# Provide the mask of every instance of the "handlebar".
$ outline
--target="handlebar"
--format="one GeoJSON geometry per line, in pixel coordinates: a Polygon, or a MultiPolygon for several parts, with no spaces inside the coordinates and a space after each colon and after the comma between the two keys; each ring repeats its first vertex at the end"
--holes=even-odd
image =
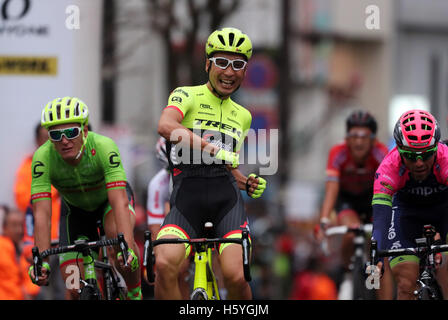
{"type": "Polygon", "coordinates": [[[394,257],[402,255],[415,255],[417,256],[427,254],[433,254],[448,251],[448,244],[437,245],[423,246],[419,247],[419,246],[415,247],[403,248],[384,250],[377,250],[377,244],[376,240],[372,241],[372,258],[373,257],[394,257]],[[373,245],[375,245],[375,248],[373,248],[373,245]]]}
{"type": "Polygon", "coordinates": [[[154,264],[153,248],[158,245],[165,244],[186,244],[184,243],[202,245],[221,243],[233,243],[242,245],[243,265],[244,276],[246,281],[251,281],[250,268],[250,247],[249,234],[247,230],[243,230],[241,239],[237,238],[207,238],[185,239],[176,238],[164,239],[160,239],[151,241],[151,231],[145,231],[144,236],[145,241],[144,246],[144,256],[143,265],[146,267],[148,280],[150,282],[154,282],[154,272],[153,268],[154,264]]]}
{"type": "Polygon", "coordinates": [[[338,226],[330,227],[325,230],[325,234],[326,236],[339,235],[345,234],[349,232],[357,233],[362,232],[367,233],[371,233],[373,229],[373,225],[371,224],[363,224],[365,225],[361,225],[358,227],[338,226]]]}
{"type": "Polygon", "coordinates": [[[436,233],[435,228],[431,225],[424,225],[423,230],[423,238],[416,239],[416,247],[401,248],[385,250],[378,250],[377,245],[378,247],[377,240],[372,239],[371,244],[371,264],[376,264],[378,259],[382,257],[393,257],[405,255],[414,255],[420,257],[429,256],[429,255],[448,251],[448,244],[435,244],[434,237],[436,233]]]}
{"type": "Polygon", "coordinates": [[[42,262],[43,259],[50,256],[68,252],[78,252],[83,253],[87,252],[91,249],[108,246],[112,246],[116,245],[120,246],[121,251],[123,255],[124,259],[125,266],[127,266],[127,262],[128,252],[127,253],[128,246],[126,242],[122,233],[118,233],[117,238],[112,239],[100,240],[88,242],[85,240],[79,240],[75,241],[75,244],[53,248],[46,249],[39,254],[38,247],[33,247],[32,250],[34,270],[36,270],[35,275],[36,281],[41,274],[42,262]]]}

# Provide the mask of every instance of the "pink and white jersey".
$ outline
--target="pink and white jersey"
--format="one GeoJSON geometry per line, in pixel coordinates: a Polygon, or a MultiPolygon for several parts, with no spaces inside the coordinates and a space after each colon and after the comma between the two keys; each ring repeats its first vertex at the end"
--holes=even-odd
{"type": "Polygon", "coordinates": [[[400,198],[411,204],[422,204],[437,203],[443,201],[447,201],[448,189],[448,148],[445,144],[439,143],[435,162],[431,174],[423,181],[417,181],[410,178],[409,171],[405,166],[396,147],[390,151],[381,163],[375,175],[373,204],[379,204],[392,205],[392,196],[399,192],[400,198]]]}
{"type": "Polygon", "coordinates": [[[156,224],[162,224],[165,217],[165,203],[169,202],[170,198],[170,175],[169,171],[164,168],[159,171],[151,180],[148,185],[147,200],[147,225],[156,224]]]}

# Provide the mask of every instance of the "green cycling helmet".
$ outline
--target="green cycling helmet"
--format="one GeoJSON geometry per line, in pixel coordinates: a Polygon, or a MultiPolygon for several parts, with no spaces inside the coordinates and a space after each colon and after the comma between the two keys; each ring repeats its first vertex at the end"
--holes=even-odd
{"type": "Polygon", "coordinates": [[[209,37],[206,43],[205,49],[207,57],[211,57],[214,53],[219,52],[228,52],[240,54],[246,57],[247,61],[251,58],[252,54],[252,44],[250,38],[246,34],[242,33],[239,29],[233,28],[223,28],[213,32],[209,37]]]}
{"type": "Polygon", "coordinates": [[[88,125],[88,120],[89,114],[87,106],[84,102],[79,99],[75,97],[65,97],[63,98],[57,98],[47,103],[45,107],[42,112],[41,121],[41,125],[47,129],[52,126],[68,123],[78,123],[82,125],[88,125]]]}

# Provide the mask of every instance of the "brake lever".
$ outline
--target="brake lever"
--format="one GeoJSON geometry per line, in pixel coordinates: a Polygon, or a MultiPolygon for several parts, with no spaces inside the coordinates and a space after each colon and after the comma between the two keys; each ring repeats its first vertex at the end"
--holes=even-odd
{"type": "Polygon", "coordinates": [[[33,263],[35,280],[37,283],[39,276],[43,275],[42,274],[41,270],[42,266],[42,260],[37,246],[36,246],[32,248],[33,263]]]}
{"type": "Polygon", "coordinates": [[[143,260],[143,266],[146,267],[147,265],[147,261],[149,253],[150,255],[149,251],[148,253],[151,239],[151,232],[147,230],[147,231],[144,232],[144,241],[145,239],[144,246],[144,250],[143,255],[144,253],[143,260]]]}
{"type": "Polygon", "coordinates": [[[127,263],[128,257],[128,245],[124,238],[124,235],[121,233],[118,234],[119,245],[123,255],[124,262],[124,266],[127,267],[128,265],[128,261],[127,263]]]}

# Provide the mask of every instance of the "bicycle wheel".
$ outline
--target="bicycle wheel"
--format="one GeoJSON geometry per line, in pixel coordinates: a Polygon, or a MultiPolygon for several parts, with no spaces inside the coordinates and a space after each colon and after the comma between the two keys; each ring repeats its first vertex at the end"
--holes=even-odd
{"type": "Polygon", "coordinates": [[[206,292],[203,288],[196,288],[191,295],[191,300],[208,300],[208,296],[206,292]]]}

